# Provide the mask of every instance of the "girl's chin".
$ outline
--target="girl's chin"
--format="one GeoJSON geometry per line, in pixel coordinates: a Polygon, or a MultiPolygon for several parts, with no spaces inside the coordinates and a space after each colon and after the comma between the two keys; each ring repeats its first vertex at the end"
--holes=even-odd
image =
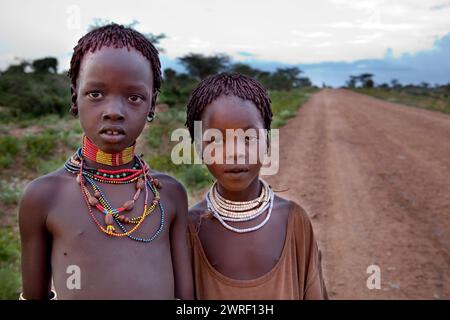
{"type": "Polygon", "coordinates": [[[247,174],[246,175],[240,174],[235,174],[226,176],[222,176],[219,182],[224,188],[230,191],[237,192],[243,191],[247,189],[250,185],[254,179],[254,177],[250,177],[247,172],[247,174]]]}

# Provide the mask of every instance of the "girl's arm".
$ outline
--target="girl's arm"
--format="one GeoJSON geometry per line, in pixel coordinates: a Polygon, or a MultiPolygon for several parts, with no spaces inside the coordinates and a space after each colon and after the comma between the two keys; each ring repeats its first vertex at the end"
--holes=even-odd
{"type": "Polygon", "coordinates": [[[188,204],[186,192],[184,188],[181,184],[177,183],[175,193],[175,199],[177,210],[175,218],[171,226],[170,234],[171,248],[171,252],[173,265],[175,285],[175,298],[185,300],[190,300],[194,298],[193,285],[193,277],[191,264],[187,242],[187,224],[188,204]]]}
{"type": "Polygon", "coordinates": [[[23,292],[22,295],[24,299],[49,299],[51,292],[51,237],[46,227],[46,219],[48,207],[48,203],[51,198],[46,182],[40,179],[34,181],[27,187],[21,200],[19,212],[19,221],[21,240],[21,255],[23,292]]]}

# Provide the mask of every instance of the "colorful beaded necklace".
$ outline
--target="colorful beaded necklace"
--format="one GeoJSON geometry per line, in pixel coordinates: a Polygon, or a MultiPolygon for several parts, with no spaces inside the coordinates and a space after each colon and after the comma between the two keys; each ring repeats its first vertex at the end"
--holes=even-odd
{"type": "Polygon", "coordinates": [[[134,159],[135,144],[129,147],[118,153],[107,153],[99,149],[88,137],[84,135],[83,138],[83,144],[82,151],[84,156],[89,159],[98,163],[107,165],[112,166],[117,166],[129,163],[134,159]]]}
{"type": "MultiPolygon", "coordinates": [[[[151,242],[160,234],[163,229],[165,221],[165,213],[161,202],[159,193],[157,189],[161,189],[161,183],[149,175],[149,167],[141,157],[133,155],[135,162],[132,169],[109,170],[92,168],[88,167],[84,162],[83,148],[79,148],[79,150],[71,157],[66,162],[64,166],[67,171],[76,175],[76,179],[80,186],[81,192],[88,208],[91,218],[100,230],[107,235],[114,237],[127,237],[133,240],[141,242],[151,242]],[[136,191],[132,199],[125,202],[120,208],[114,208],[107,199],[105,193],[96,182],[112,184],[119,184],[136,183],[136,191]],[[132,235],[141,225],[145,219],[153,213],[158,206],[161,214],[161,219],[158,229],[148,238],[140,238],[132,235]],[[125,216],[126,211],[131,211],[142,192],[145,194],[144,206],[141,216],[130,218],[125,216]],[[104,214],[105,226],[94,216],[93,207],[104,214]],[[153,194],[153,199],[150,206],[148,204],[148,188],[153,194]],[[118,225],[122,232],[117,234],[114,224],[118,225]],[[124,224],[135,224],[128,231],[124,224]],[[93,196],[89,190],[88,184],[93,192],[93,196]]],[[[87,140],[83,138],[83,147],[87,140]]]]}

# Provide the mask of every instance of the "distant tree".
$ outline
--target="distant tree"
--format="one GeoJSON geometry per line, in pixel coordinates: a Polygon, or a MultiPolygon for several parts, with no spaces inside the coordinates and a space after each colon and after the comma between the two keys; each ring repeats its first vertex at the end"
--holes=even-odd
{"type": "Polygon", "coordinates": [[[298,87],[312,87],[313,85],[311,81],[308,77],[300,77],[298,80],[298,87]]]}
{"type": "Polygon", "coordinates": [[[23,61],[18,64],[12,65],[11,65],[1,74],[22,74],[26,72],[26,68],[30,66],[29,62],[25,61],[23,61]]]}
{"type": "Polygon", "coordinates": [[[161,89],[161,93],[158,98],[159,102],[165,103],[172,107],[173,106],[180,106],[185,105],[188,99],[190,94],[195,87],[198,82],[195,78],[190,77],[187,73],[178,73],[174,70],[170,68],[166,68],[163,73],[163,77],[164,81],[161,89]]]}
{"type": "Polygon", "coordinates": [[[372,88],[374,87],[373,74],[367,73],[363,73],[365,74],[361,74],[359,77],[362,87],[367,88],[372,88]]]}
{"type": "Polygon", "coordinates": [[[429,83],[425,82],[421,82],[421,87],[426,89],[429,88],[429,83]]]}
{"type": "Polygon", "coordinates": [[[10,115],[16,117],[28,117],[41,116],[47,114],[56,114],[60,115],[67,114],[68,109],[67,107],[70,103],[70,92],[68,89],[70,85],[70,79],[64,74],[57,74],[47,71],[50,69],[42,67],[44,72],[22,72],[26,68],[21,66],[16,69],[17,72],[11,72],[10,68],[0,76],[0,105],[6,107],[10,115]]]}
{"type": "Polygon", "coordinates": [[[349,80],[347,82],[347,87],[352,88],[354,88],[358,86],[359,83],[360,87],[366,88],[370,88],[374,87],[373,74],[367,73],[363,73],[363,74],[356,76],[351,75],[349,80]]]}
{"type": "Polygon", "coordinates": [[[271,89],[271,73],[267,71],[260,71],[256,77],[256,78],[265,88],[270,89],[271,89]]]}
{"type": "Polygon", "coordinates": [[[352,75],[351,75],[349,80],[346,83],[347,87],[350,88],[355,88],[357,83],[357,77],[352,75]]]}
{"type": "Polygon", "coordinates": [[[305,86],[311,86],[311,82],[308,78],[304,77],[299,77],[302,72],[298,67],[290,67],[286,68],[279,68],[269,76],[269,83],[268,85],[269,89],[278,90],[289,90],[300,87],[305,86]]]}
{"type": "MultiPolygon", "coordinates": [[[[166,35],[163,33],[157,34],[140,32],[158,49],[158,51],[163,53],[166,51],[160,46],[159,45],[161,40],[165,39],[166,35]]],[[[91,31],[100,27],[105,26],[114,22],[108,19],[94,18],[92,23],[88,26],[88,31],[91,31]]],[[[138,20],[134,19],[131,23],[126,24],[122,24],[126,27],[134,29],[140,24],[138,20]]]]}
{"type": "Polygon", "coordinates": [[[33,69],[35,73],[52,73],[56,74],[57,72],[57,68],[58,62],[56,58],[52,57],[48,57],[44,58],[35,60],[31,63],[33,69]]]}
{"type": "Polygon", "coordinates": [[[297,88],[299,87],[301,82],[302,82],[300,75],[304,72],[297,67],[291,67],[289,68],[283,68],[279,69],[274,73],[279,73],[284,74],[289,81],[291,81],[291,88],[297,88]]]}
{"type": "Polygon", "coordinates": [[[372,79],[368,79],[368,80],[364,82],[364,87],[367,88],[373,88],[375,85],[374,81],[372,79]]]}
{"type": "Polygon", "coordinates": [[[177,73],[174,69],[168,68],[166,69],[165,69],[163,73],[163,77],[165,82],[171,82],[176,78],[177,74],[177,73]]]}
{"type": "Polygon", "coordinates": [[[206,78],[207,76],[219,73],[227,69],[230,59],[227,55],[220,54],[208,56],[201,54],[191,53],[178,58],[178,59],[188,71],[189,75],[200,80],[206,78]]]}
{"type": "Polygon", "coordinates": [[[391,87],[394,89],[398,89],[402,87],[402,86],[398,80],[396,79],[392,79],[391,82],[391,87]]]}
{"type": "Polygon", "coordinates": [[[246,75],[250,77],[255,78],[261,73],[261,70],[257,69],[254,68],[244,63],[235,63],[231,65],[230,70],[231,72],[235,72],[246,75]]]}

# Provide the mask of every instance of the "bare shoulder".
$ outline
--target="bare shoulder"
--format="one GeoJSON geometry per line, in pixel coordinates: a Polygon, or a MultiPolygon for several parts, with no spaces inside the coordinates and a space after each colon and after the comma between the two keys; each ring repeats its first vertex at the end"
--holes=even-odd
{"type": "Polygon", "coordinates": [[[207,208],[207,205],[205,200],[203,199],[191,207],[189,209],[189,215],[188,213],[189,221],[194,225],[198,225],[198,224],[201,219],[202,215],[206,212],[207,208]]]}
{"type": "Polygon", "coordinates": [[[290,210],[294,202],[281,197],[277,195],[275,195],[274,200],[274,206],[276,206],[276,209],[280,211],[287,212],[290,210]]]}
{"type": "Polygon", "coordinates": [[[294,215],[301,216],[302,218],[306,218],[309,219],[309,217],[305,209],[298,203],[292,200],[288,200],[283,198],[279,198],[283,200],[283,205],[287,208],[290,213],[291,211],[294,215]]]}
{"type": "Polygon", "coordinates": [[[171,176],[161,172],[151,171],[150,174],[152,178],[156,179],[160,182],[165,199],[170,202],[166,203],[166,205],[174,209],[175,216],[182,216],[183,220],[186,219],[188,208],[188,204],[187,193],[185,188],[178,180],[171,176]]]}
{"type": "Polygon", "coordinates": [[[291,214],[293,215],[293,219],[308,227],[311,225],[310,217],[304,208],[298,203],[292,200],[290,200],[277,196],[275,196],[276,211],[282,214],[286,214],[286,218],[291,214]]]}
{"type": "Polygon", "coordinates": [[[57,200],[57,195],[66,182],[67,182],[74,178],[62,168],[58,170],[37,178],[29,183],[26,187],[21,198],[19,216],[25,216],[38,213],[46,216],[53,201],[57,200]]]}
{"type": "Polygon", "coordinates": [[[186,190],[185,188],[178,180],[171,176],[167,174],[160,172],[155,171],[151,171],[150,174],[153,178],[158,179],[161,183],[162,187],[167,190],[175,191],[179,196],[186,196],[186,190]]]}
{"type": "Polygon", "coordinates": [[[54,198],[55,192],[60,188],[62,184],[68,181],[74,177],[68,174],[63,168],[58,170],[37,178],[31,181],[26,187],[23,194],[21,202],[27,201],[37,202],[44,199],[48,202],[52,198],[54,198]]]}

